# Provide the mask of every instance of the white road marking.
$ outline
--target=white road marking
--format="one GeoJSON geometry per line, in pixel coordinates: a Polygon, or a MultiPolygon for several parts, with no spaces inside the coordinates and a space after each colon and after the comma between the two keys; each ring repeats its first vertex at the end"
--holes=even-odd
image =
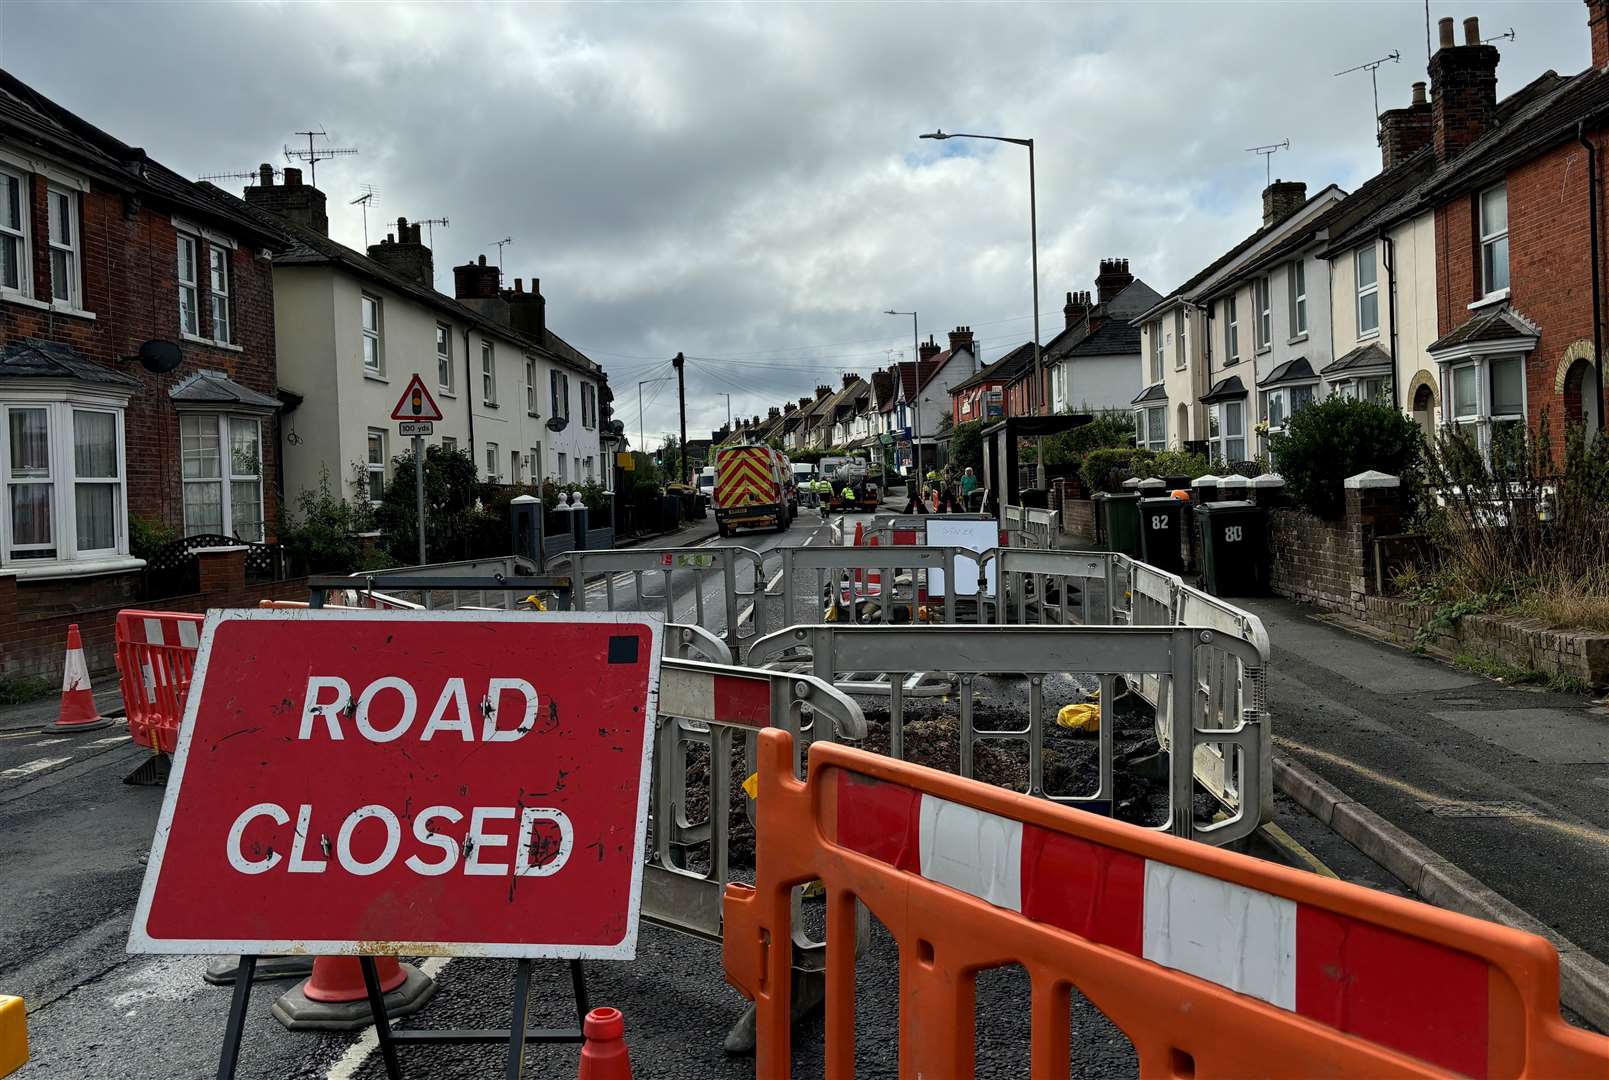
{"type": "Polygon", "coordinates": [[[70,755],[66,757],[37,759],[0,772],[0,779],[11,779],[29,776],[62,764],[72,760],[70,755]]]}
{"type": "Polygon", "coordinates": [[[131,735],[126,734],[104,738],[93,741],[90,745],[97,746],[105,746],[123,742],[131,739],[131,735]]]}
{"type": "MultiPolygon", "coordinates": [[[[362,1034],[330,1068],[326,1075],[326,1080],[352,1080],[372,1053],[377,1049],[378,1043],[374,1027],[370,1025],[362,1034]]],[[[431,957],[419,965],[421,972],[434,979],[452,960],[448,957],[431,957]]]]}
{"type": "Polygon", "coordinates": [[[69,741],[66,737],[59,738],[47,739],[28,744],[30,748],[35,748],[53,745],[69,741]]]}

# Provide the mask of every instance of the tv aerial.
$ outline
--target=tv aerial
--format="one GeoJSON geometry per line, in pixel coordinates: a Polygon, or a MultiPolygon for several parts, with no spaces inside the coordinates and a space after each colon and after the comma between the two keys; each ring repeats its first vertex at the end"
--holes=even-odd
{"type": "Polygon", "coordinates": [[[1281,150],[1289,150],[1290,142],[1288,138],[1279,143],[1269,144],[1247,148],[1245,152],[1253,152],[1265,158],[1265,187],[1271,185],[1271,159],[1273,155],[1281,150]]]}
{"type": "Polygon", "coordinates": [[[1373,93],[1374,114],[1378,133],[1378,128],[1380,111],[1378,99],[1377,70],[1386,63],[1400,63],[1400,52],[1395,49],[1385,56],[1335,73],[1333,77],[1339,77],[1346,74],[1367,70],[1371,77],[1371,85],[1373,93]]]}
{"type": "MultiPolygon", "coordinates": [[[[197,177],[197,181],[213,181],[229,179],[243,179],[253,181],[260,181],[260,170],[251,170],[236,172],[224,172],[202,175],[197,177]]],[[[270,170],[273,176],[282,176],[282,170],[276,168],[270,170]]]]}
{"type": "Polygon", "coordinates": [[[300,161],[306,163],[310,170],[309,184],[316,187],[316,166],[319,161],[340,157],[357,155],[358,151],[355,147],[335,147],[316,145],[315,139],[328,139],[327,133],[322,128],[315,130],[304,130],[293,132],[297,135],[306,137],[308,145],[306,150],[290,148],[288,144],[283,149],[287,161],[300,161]]]}
{"type": "Polygon", "coordinates": [[[368,246],[367,221],[367,209],[377,201],[378,192],[371,184],[361,184],[362,192],[357,198],[350,200],[349,205],[361,205],[365,250],[368,246]]]}

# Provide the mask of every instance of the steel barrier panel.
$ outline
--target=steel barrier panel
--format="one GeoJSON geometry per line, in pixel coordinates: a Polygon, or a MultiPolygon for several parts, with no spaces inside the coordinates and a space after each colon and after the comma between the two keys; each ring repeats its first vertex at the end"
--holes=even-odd
{"type": "MultiPolygon", "coordinates": [[[[756,580],[762,571],[762,556],[750,548],[730,547],[643,548],[617,551],[571,551],[560,557],[573,568],[572,577],[579,583],[574,591],[577,610],[589,610],[594,601],[587,579],[602,574],[604,590],[604,610],[662,610],[667,622],[679,622],[675,584],[690,575],[694,584],[691,593],[695,623],[722,636],[735,655],[740,653],[745,636],[739,619],[741,599],[764,594],[764,580],[756,580]],[[713,626],[703,588],[710,578],[718,575],[720,582],[720,626],[713,626]],[[624,608],[617,606],[617,574],[630,574],[638,607],[624,608]],[[662,591],[650,593],[644,585],[649,575],[658,574],[662,591]],[[740,566],[750,571],[746,589],[740,588],[740,566]]],[[[765,631],[765,604],[756,602],[752,614],[755,637],[765,631]]]]}

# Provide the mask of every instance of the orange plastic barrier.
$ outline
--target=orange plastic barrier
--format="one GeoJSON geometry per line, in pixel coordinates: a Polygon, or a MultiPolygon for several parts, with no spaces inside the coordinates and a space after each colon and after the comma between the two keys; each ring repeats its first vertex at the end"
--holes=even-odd
{"type": "Polygon", "coordinates": [[[128,609],[119,612],[115,624],[115,653],[121,692],[133,740],[140,745],[172,755],[195,662],[203,616],[199,614],[128,609]]]}
{"type": "Polygon", "coordinates": [[[1558,1015],[1558,955],[1542,938],[1426,905],[1131,826],[923,767],[825,742],[811,745],[807,783],[794,779],[790,736],[776,729],[760,732],[756,886],[727,885],[723,952],[728,980],[757,1004],[757,1080],[782,1080],[790,1075],[790,888],[813,878],[823,881],[827,905],[826,1077],[854,1077],[855,901],[865,903],[900,944],[900,1077],[972,1077],[974,1070],[976,972],[1018,962],[1031,976],[1032,1076],[1067,1077],[1069,1070],[1069,993],[1075,987],[1130,1037],[1144,1077],[1344,1076],[1601,1077],[1609,1074],[1609,1039],[1571,1027],[1558,1015]]]}

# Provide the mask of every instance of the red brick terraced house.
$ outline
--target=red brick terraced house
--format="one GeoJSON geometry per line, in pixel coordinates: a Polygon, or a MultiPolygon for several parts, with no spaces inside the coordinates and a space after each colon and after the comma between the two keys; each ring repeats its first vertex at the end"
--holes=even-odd
{"type": "Polygon", "coordinates": [[[1431,58],[1433,142],[1438,168],[1417,191],[1417,209],[1434,211],[1438,339],[1427,350],[1436,374],[1441,422],[1469,426],[1484,447],[1504,426],[1547,422],[1557,449],[1567,422],[1584,422],[1590,431],[1602,427],[1603,392],[1598,357],[1602,350],[1606,247],[1604,156],[1609,147],[1609,0],[1587,0],[1592,66],[1574,77],[1547,72],[1499,106],[1495,95],[1498,50],[1482,43],[1476,19],[1465,19],[1463,44],[1455,44],[1453,20],[1440,20],[1440,48],[1431,58]]]}
{"type": "Polygon", "coordinates": [[[199,187],[0,70],[0,487],[0,623],[120,606],[139,597],[143,562],[130,553],[130,529],[142,519],[184,534],[221,534],[252,542],[273,541],[277,506],[276,372],[270,234],[199,187]]]}

